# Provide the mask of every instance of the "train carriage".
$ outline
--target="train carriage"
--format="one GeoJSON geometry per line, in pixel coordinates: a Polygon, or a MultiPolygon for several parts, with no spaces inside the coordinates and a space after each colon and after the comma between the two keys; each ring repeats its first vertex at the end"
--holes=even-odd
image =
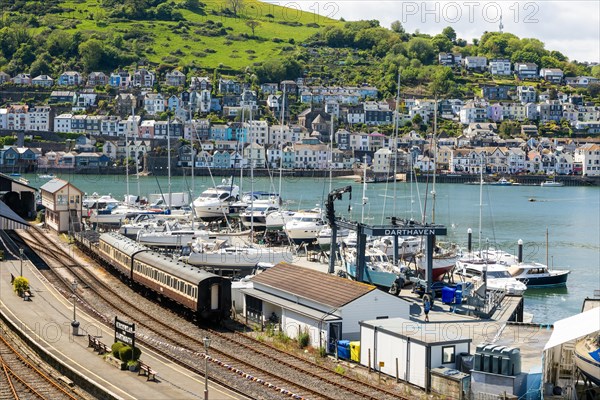
{"type": "Polygon", "coordinates": [[[113,232],[102,234],[100,237],[98,246],[99,256],[108,264],[114,268],[122,275],[128,279],[133,280],[133,274],[131,261],[134,256],[135,255],[141,252],[150,252],[152,250],[122,235],[113,232]]]}
{"type": "Polygon", "coordinates": [[[231,284],[229,280],[203,270],[180,263],[156,253],[140,253],[134,256],[133,276],[135,281],[193,311],[201,319],[208,319],[219,320],[229,317],[231,302],[231,284]]]}
{"type": "Polygon", "coordinates": [[[103,233],[95,243],[81,241],[90,251],[95,252],[106,264],[131,281],[149,289],[160,296],[171,300],[189,310],[200,320],[219,320],[229,318],[231,306],[231,283],[228,279],[195,267],[191,267],[154,252],[150,249],[118,233],[103,233]]]}

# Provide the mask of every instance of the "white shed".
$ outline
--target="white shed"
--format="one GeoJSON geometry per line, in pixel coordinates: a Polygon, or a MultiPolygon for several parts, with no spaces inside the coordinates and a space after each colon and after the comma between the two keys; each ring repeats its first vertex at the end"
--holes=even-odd
{"type": "Polygon", "coordinates": [[[327,352],[334,352],[336,340],[358,340],[360,333],[359,321],[368,319],[379,318],[409,317],[409,303],[402,299],[382,291],[371,285],[328,274],[286,263],[281,263],[251,278],[253,288],[241,289],[245,297],[243,313],[246,319],[263,325],[274,320],[289,337],[296,338],[300,332],[308,332],[310,337],[310,345],[317,347],[327,347],[327,352]]]}
{"type": "Polygon", "coordinates": [[[430,370],[439,367],[456,368],[456,356],[470,351],[471,339],[463,335],[462,324],[452,323],[427,323],[400,318],[378,320],[360,321],[360,363],[381,372],[398,378],[430,391],[431,385],[430,370]]]}

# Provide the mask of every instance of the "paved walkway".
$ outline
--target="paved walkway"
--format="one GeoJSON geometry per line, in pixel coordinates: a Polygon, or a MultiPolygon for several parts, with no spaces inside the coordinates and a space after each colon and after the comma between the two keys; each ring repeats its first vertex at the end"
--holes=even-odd
{"type": "MultiPolygon", "coordinates": [[[[152,351],[141,346],[142,352],[142,360],[158,373],[157,381],[150,381],[136,372],[122,371],[109,364],[88,346],[88,333],[98,337],[100,341],[109,346],[114,342],[114,332],[111,327],[104,326],[78,309],[76,316],[81,325],[80,336],[73,336],[70,324],[73,317],[73,305],[46,282],[30,262],[23,262],[23,274],[30,282],[32,297],[31,301],[25,301],[13,292],[10,282],[11,275],[18,276],[20,272],[20,261],[0,261],[0,312],[48,352],[86,377],[90,381],[112,393],[114,398],[123,399],[193,399],[204,398],[204,377],[191,373],[152,351]]],[[[209,382],[209,399],[238,399],[242,396],[209,382]]]]}

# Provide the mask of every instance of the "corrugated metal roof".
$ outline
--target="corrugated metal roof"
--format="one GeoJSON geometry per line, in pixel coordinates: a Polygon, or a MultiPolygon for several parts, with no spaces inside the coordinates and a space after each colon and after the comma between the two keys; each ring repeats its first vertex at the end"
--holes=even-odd
{"type": "Polygon", "coordinates": [[[66,185],[68,184],[68,182],[61,179],[56,178],[49,181],[40,187],[40,190],[43,190],[50,193],[55,193],[66,185]]]}
{"type": "Polygon", "coordinates": [[[263,272],[252,278],[253,283],[254,282],[332,307],[340,307],[351,302],[376,289],[375,286],[351,280],[286,263],[280,263],[275,266],[263,272]]]}
{"type": "Polygon", "coordinates": [[[245,288],[240,291],[245,294],[279,306],[284,308],[317,320],[328,321],[336,321],[341,319],[338,312],[329,313],[314,309],[304,305],[296,303],[268,293],[252,288],[245,288]]]}

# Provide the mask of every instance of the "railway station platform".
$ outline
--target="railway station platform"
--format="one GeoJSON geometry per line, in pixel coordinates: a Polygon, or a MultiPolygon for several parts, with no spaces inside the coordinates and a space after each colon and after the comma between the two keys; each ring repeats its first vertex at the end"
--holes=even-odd
{"type": "MultiPolygon", "coordinates": [[[[104,325],[91,317],[77,307],[76,317],[80,324],[78,335],[73,337],[71,323],[73,316],[73,303],[53,288],[30,262],[23,261],[23,276],[29,280],[32,298],[26,301],[12,290],[11,275],[15,277],[20,275],[21,262],[18,260],[0,261],[0,315],[8,324],[18,327],[26,341],[33,341],[41,348],[41,352],[47,354],[44,358],[54,359],[50,364],[55,366],[62,363],[65,367],[58,368],[61,373],[82,388],[98,398],[109,399],[200,399],[204,398],[204,377],[190,372],[149,349],[141,345],[142,355],[141,360],[157,372],[156,380],[149,380],[137,372],[123,371],[108,363],[89,346],[88,334],[93,335],[109,347],[114,341],[114,331],[112,327],[104,325]]],[[[243,396],[209,381],[209,399],[220,400],[243,398],[243,396]]]]}

